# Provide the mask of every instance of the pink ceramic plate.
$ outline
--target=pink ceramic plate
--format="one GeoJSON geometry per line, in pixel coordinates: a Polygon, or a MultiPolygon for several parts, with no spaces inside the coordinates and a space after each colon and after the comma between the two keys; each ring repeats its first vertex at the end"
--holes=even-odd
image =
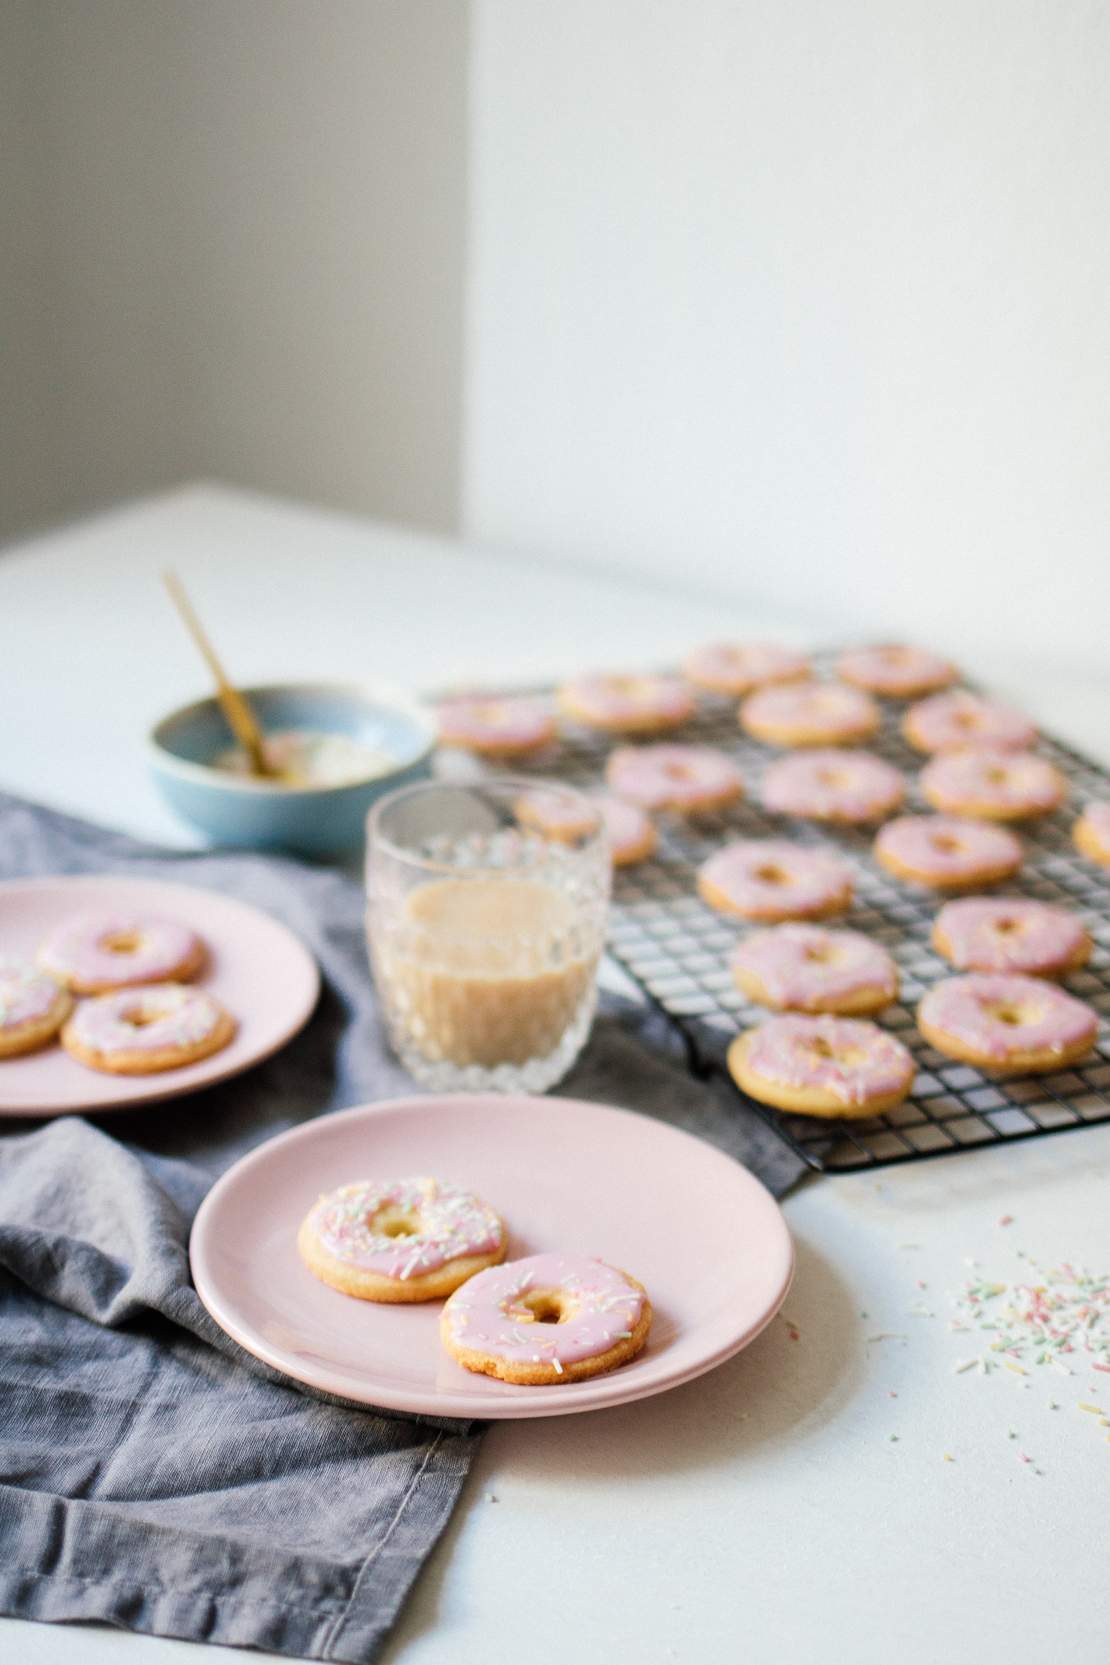
{"type": "Polygon", "coordinates": [[[0,953],[31,959],[47,933],[67,916],[97,907],[115,912],[146,911],[182,919],[204,939],[210,955],[199,983],[223,1001],[239,1022],[236,1036],[225,1049],[195,1064],[161,1074],[128,1078],[99,1073],[76,1063],[56,1044],[35,1053],[0,1060],[0,1117],[101,1111],[127,1108],[188,1093],[238,1074],[282,1047],[307,1022],[319,994],[319,976],[312,956],[288,929],[263,912],[215,892],[166,882],[110,877],[63,877],[0,883],[0,953]]]}
{"type": "Polygon", "coordinates": [[[767,1324],[785,1298],[794,1265],[791,1240],[778,1205],[748,1171],[707,1144],[654,1119],[592,1103],[552,1098],[463,1095],[396,1100],[325,1116],[273,1139],[236,1164],[215,1184],[198,1213],[190,1243],[193,1275],[200,1298],[222,1328],[254,1355],[299,1381],[346,1398],[405,1412],[473,1418],[513,1418],[570,1413],[633,1401],[692,1379],[737,1352],[767,1324]],[[639,1357],[611,1374],[555,1386],[515,1387],[464,1370],[441,1348],[438,1331],[441,1303],[386,1306],[353,1300],[320,1283],[301,1263],[294,1242],[299,1223],[319,1193],[367,1176],[398,1177],[429,1173],[478,1192],[508,1220],[511,1258],[546,1249],[590,1253],[630,1271],[647,1286],[656,1312],[647,1348],[639,1357]]]}

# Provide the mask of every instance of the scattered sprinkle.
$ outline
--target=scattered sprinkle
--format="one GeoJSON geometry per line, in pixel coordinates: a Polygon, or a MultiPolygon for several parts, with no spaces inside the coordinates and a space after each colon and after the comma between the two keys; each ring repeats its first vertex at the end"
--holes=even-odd
{"type": "Polygon", "coordinates": [[[493,1504],[499,1501],[497,1496],[492,1492],[485,1492],[484,1497],[486,1502],[493,1504]]]}
{"type": "Polygon", "coordinates": [[[956,1459],[953,1454],[946,1452],[943,1455],[943,1461],[950,1463],[954,1463],[956,1459]]]}
{"type": "Polygon", "coordinates": [[[1004,1214],[999,1219],[997,1224],[1001,1227],[1006,1227],[1013,1223],[1014,1217],[1010,1214],[1004,1214]]]}
{"type": "Polygon", "coordinates": [[[1009,1284],[973,1277],[955,1299],[956,1315],[953,1327],[965,1330],[975,1329],[990,1336],[987,1349],[1014,1374],[1027,1375],[1029,1366],[1047,1366],[1062,1374],[1072,1375],[1068,1360],[1103,1373],[1110,1373],[1110,1275],[1096,1276],[1069,1261],[1047,1271],[1028,1260],[1029,1269],[1036,1281],[1009,1284]]]}
{"type": "Polygon", "coordinates": [[[899,1435],[892,1433],[888,1437],[889,1441],[895,1443],[899,1442],[899,1435]]]}
{"type": "Polygon", "coordinates": [[[908,1340],[908,1335],[904,1332],[878,1332],[866,1338],[867,1343],[878,1342],[890,1339],[908,1340]]]}
{"type": "Polygon", "coordinates": [[[1081,1411],[1101,1416],[1102,1414],[1102,1407],[1088,1402],[1079,1402],[1077,1408],[1081,1411]]]}

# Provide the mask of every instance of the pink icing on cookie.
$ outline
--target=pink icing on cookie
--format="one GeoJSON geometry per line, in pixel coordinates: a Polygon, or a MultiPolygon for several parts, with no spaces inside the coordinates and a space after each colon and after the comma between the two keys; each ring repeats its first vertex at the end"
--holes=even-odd
{"type": "Polygon", "coordinates": [[[623,728],[649,727],[655,724],[676,726],[694,714],[694,701],[687,687],[677,678],[645,674],[593,674],[574,679],[560,691],[560,702],[569,715],[586,722],[595,722],[604,727],[623,728]]]}
{"type": "Polygon", "coordinates": [[[837,665],[837,673],[851,683],[890,697],[905,697],[934,688],[942,688],[954,681],[957,673],[953,664],[938,655],[904,643],[858,648],[842,656],[837,665]]]}
{"type": "Polygon", "coordinates": [[[860,933],[848,930],[831,930],[805,923],[789,923],[756,933],[742,941],[733,954],[733,970],[750,973],[761,982],[774,1005],[809,1011],[823,1001],[844,999],[873,990],[883,991],[893,1001],[899,988],[895,963],[883,948],[860,933]]]}
{"type": "Polygon", "coordinates": [[[800,915],[820,911],[850,894],[851,873],[844,865],[826,852],[783,840],[739,840],[714,853],[699,869],[699,885],[721,892],[734,910],[753,919],[794,912],[800,915]]]}
{"type": "Polygon", "coordinates": [[[967,818],[939,815],[900,817],[886,824],[876,837],[875,852],[880,858],[885,856],[938,882],[956,884],[961,881],[974,882],[984,870],[991,871],[1007,866],[1016,869],[1022,858],[1021,846],[1017,838],[1007,830],[967,818]]]}
{"type": "Polygon", "coordinates": [[[384,1181],[368,1181],[350,1184],[321,1197],[305,1223],[329,1253],[349,1265],[400,1281],[435,1271],[455,1259],[494,1253],[502,1243],[504,1228],[496,1212],[475,1195],[431,1178],[421,1177],[384,1181]],[[416,1233],[397,1236],[374,1228],[375,1218],[386,1211],[402,1211],[418,1224],[416,1233]]]}
{"type": "Polygon", "coordinates": [[[934,941],[944,937],[946,955],[960,970],[1035,974],[1064,967],[1084,951],[1088,940],[1083,924],[1067,910],[1037,901],[1017,898],[985,898],[973,897],[947,903],[938,913],[934,926],[934,941]]]}
{"type": "Polygon", "coordinates": [[[1051,763],[1033,753],[981,748],[941,754],[933,758],[920,774],[922,795],[942,810],[971,814],[996,814],[1012,818],[1045,813],[1059,806],[1067,789],[1063,778],[1051,763]]]}
{"type": "Polygon", "coordinates": [[[172,983],[149,987],[120,990],[81,1002],[68,1025],[69,1036],[83,1047],[108,1055],[121,1052],[154,1052],[169,1048],[191,1047],[208,1039],[222,1018],[222,1007],[203,990],[172,983]]]}
{"type": "Polygon", "coordinates": [[[63,924],[51,934],[41,948],[38,960],[54,977],[84,986],[103,984],[131,986],[160,982],[171,975],[177,967],[197,957],[201,945],[195,933],[180,922],[144,914],[126,915],[85,914],[63,924]]]}
{"type": "Polygon", "coordinates": [[[646,856],[655,847],[655,830],[647,814],[637,806],[614,797],[606,797],[598,800],[609,838],[614,863],[621,866],[642,854],[646,856]]]}
{"type": "Polygon", "coordinates": [[[600,805],[574,792],[555,786],[537,786],[526,791],[514,802],[514,813],[522,824],[558,841],[571,843],[597,833],[601,814],[600,805]]]}
{"type": "Polygon", "coordinates": [[[1091,1008],[1057,986],[1032,976],[973,974],[946,979],[929,990],[920,1004],[918,1022],[953,1038],[979,1054],[1004,1065],[1015,1053],[1067,1051],[1085,1039],[1094,1042],[1099,1018],[1091,1008]]]}
{"type": "Polygon", "coordinates": [[[632,1335],[644,1312],[644,1297],[620,1271],[599,1260],[579,1255],[542,1253],[490,1268],[476,1275],[450,1297],[443,1310],[444,1327],[451,1340],[459,1346],[519,1365],[550,1364],[557,1369],[602,1355],[632,1335]],[[529,1296],[556,1290],[568,1304],[568,1313],[557,1323],[537,1322],[528,1304],[529,1296]]]}
{"type": "Polygon", "coordinates": [[[741,708],[742,722],[754,734],[763,729],[792,728],[806,731],[833,745],[841,738],[850,739],[878,727],[879,711],[868,694],[845,685],[809,681],[762,688],[748,697],[741,708]]]}
{"type": "Polygon", "coordinates": [[[1110,801],[1088,803],[1082,818],[1105,840],[1110,844],[1110,801]]]}
{"type": "Polygon", "coordinates": [[[858,1105],[907,1088],[914,1075],[913,1059],[905,1047],[893,1036],[868,1020],[786,1014],[767,1020],[750,1033],[745,1062],[750,1072],[786,1088],[829,1092],[845,1104],[858,1105]]]}
{"type": "Polygon", "coordinates": [[[1110,802],[1096,802],[1088,804],[1076,826],[1075,832],[1082,828],[1092,848],[1086,852],[1099,861],[1110,864],[1110,802]]]}
{"type": "Polygon", "coordinates": [[[904,795],[904,783],[899,770],[868,752],[834,748],[808,750],[781,758],[770,765],[763,778],[761,792],[764,807],[772,813],[856,823],[878,820],[900,805],[904,795]]]}
{"type": "Polygon", "coordinates": [[[931,696],[912,706],[906,716],[905,731],[912,744],[927,752],[944,751],[972,746],[988,746],[1008,750],[1021,750],[1033,744],[1037,736],[1036,728],[1022,712],[961,689],[931,696]]]}
{"type": "Polygon", "coordinates": [[[44,1019],[50,1014],[60,993],[59,986],[51,977],[27,963],[5,958],[0,960],[0,1030],[7,1030],[44,1019]]]}
{"type": "Polygon", "coordinates": [[[688,679],[702,686],[727,694],[739,696],[759,686],[791,680],[808,674],[809,663],[805,655],[777,644],[754,642],[750,643],[711,643],[694,650],[686,660],[684,670],[688,679]]]}
{"type": "Polygon", "coordinates": [[[555,731],[554,719],[548,709],[538,700],[526,698],[473,697],[449,700],[440,706],[438,714],[440,737],[442,744],[472,749],[510,752],[537,749],[552,739],[555,731]]]}
{"type": "Polygon", "coordinates": [[[617,748],[608,759],[606,775],[609,785],[618,796],[647,809],[669,808],[690,811],[706,803],[714,805],[741,796],[744,783],[739,769],[727,755],[711,747],[692,745],[656,744],[617,748]]]}

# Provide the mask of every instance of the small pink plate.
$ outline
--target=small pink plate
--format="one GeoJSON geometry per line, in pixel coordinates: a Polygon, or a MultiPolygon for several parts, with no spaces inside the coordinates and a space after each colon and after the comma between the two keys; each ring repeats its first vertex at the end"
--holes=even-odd
{"type": "Polygon", "coordinates": [[[214,1186],[198,1212],[191,1239],[192,1272],[199,1296],[218,1324],[248,1351],[284,1373],[323,1391],[398,1411],[468,1418],[516,1418],[573,1413],[637,1400],[687,1381],[735,1354],[769,1322],[785,1298],[794,1265],[791,1239],[778,1205],[749,1171],[705,1143],[652,1118],[594,1103],[554,1098],[459,1095],[394,1100],[321,1117],[265,1143],[233,1167],[214,1186]],[[596,1255],[642,1280],[656,1312],[648,1346],[635,1360],[610,1374],[554,1386],[518,1387],[465,1371],[443,1350],[439,1338],[440,1302],[391,1306],[353,1300],[320,1283],[302,1264],[294,1242],[301,1220],[320,1193],[369,1176],[402,1177],[427,1173],[474,1190],[503,1214],[510,1228],[510,1259],[547,1249],[596,1255]]]}
{"type": "Polygon", "coordinates": [[[210,956],[198,984],[215,994],[238,1020],[237,1034],[225,1049],[197,1063],[155,1075],[125,1077],[96,1072],[73,1061],[57,1043],[34,1053],[0,1060],[0,1117],[42,1116],[129,1108],[189,1093],[238,1074],[275,1052],[303,1027],[319,998],[319,976],[313,957],[287,928],[259,910],[217,892],[167,882],[104,876],[23,880],[0,883],[0,953],[32,960],[45,935],[68,916],[95,908],[113,912],[149,912],[183,920],[203,938],[210,956]]]}

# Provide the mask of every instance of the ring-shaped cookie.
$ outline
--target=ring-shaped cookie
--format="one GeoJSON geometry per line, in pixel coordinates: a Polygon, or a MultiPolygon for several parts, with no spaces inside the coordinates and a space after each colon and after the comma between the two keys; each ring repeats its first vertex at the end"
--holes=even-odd
{"type": "Polygon", "coordinates": [[[62,1044],[73,1058],[91,1068],[110,1074],[145,1075],[182,1067],[214,1054],[228,1044],[235,1032],[235,1021],[217,999],[206,991],[181,984],[169,983],[142,988],[118,990],[80,1002],[60,1033],[62,1044]]]}
{"type": "Polygon", "coordinates": [[[627,1273],[587,1256],[543,1252],[480,1273],[447,1301],[440,1320],[443,1346],[466,1369],[520,1385],[549,1385],[583,1379],[614,1369],[636,1355],[645,1344],[652,1320],[652,1305],[642,1285],[627,1273]]]}
{"type": "Polygon", "coordinates": [[[751,1097],[781,1110],[830,1118],[859,1118],[878,1114],[902,1102],[910,1090],[916,1070],[911,1054],[895,1037],[869,1020],[827,1016],[810,1016],[791,1013],[771,1018],[732,1041],[728,1055],[729,1069],[738,1086],[751,1097]]]}
{"type": "Polygon", "coordinates": [[[945,979],[928,990],[917,1009],[917,1023],[923,1037],[942,1054],[990,1071],[1044,1073],[1060,1069],[1089,1053],[1098,1032],[1098,1018],[1094,1010],[1053,983],[1031,976],[971,974],[945,979]]]}
{"type": "Polygon", "coordinates": [[[504,1259],[507,1243],[506,1227],[497,1212],[473,1193],[428,1177],[350,1183],[320,1197],[304,1218],[298,1236],[298,1249],[309,1270],[323,1282],[345,1294],[378,1303],[407,1304],[446,1297],[469,1278],[504,1259]]]}
{"type": "Polygon", "coordinates": [[[196,976],[204,965],[204,947],[198,935],[180,921],[139,913],[124,915],[88,912],[65,921],[51,932],[38,951],[39,964],[54,980],[77,995],[95,995],[118,989],[169,982],[185,982],[196,976]]]}
{"type": "Polygon", "coordinates": [[[72,998],[53,978],[33,965],[9,958],[0,958],[0,1059],[23,1054],[40,1048],[54,1038],[72,1009],[72,998]]]}

